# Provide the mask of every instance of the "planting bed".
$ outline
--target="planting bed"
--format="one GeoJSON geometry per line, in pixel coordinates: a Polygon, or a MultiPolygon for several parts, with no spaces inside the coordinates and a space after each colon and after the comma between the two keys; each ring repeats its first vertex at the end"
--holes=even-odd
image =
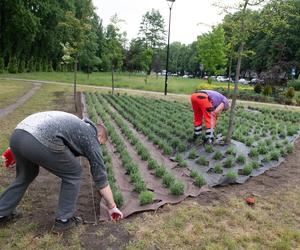
{"type": "MultiPolygon", "coordinates": [[[[266,108],[238,107],[236,111],[236,124],[231,145],[222,146],[216,143],[213,147],[209,146],[203,146],[201,139],[193,143],[193,114],[189,104],[178,102],[171,102],[160,99],[153,99],[123,95],[103,95],[96,93],[85,93],[87,115],[94,121],[102,120],[107,128],[109,135],[109,142],[104,150],[104,158],[109,171],[109,178],[115,198],[127,217],[133,212],[156,209],[166,203],[178,203],[188,196],[197,196],[202,192],[207,191],[206,184],[210,186],[223,185],[231,183],[242,183],[252,176],[257,176],[269,169],[277,166],[283,161],[285,156],[293,151],[293,143],[299,135],[299,129],[300,113],[265,109],[266,108]]],[[[219,116],[216,132],[221,137],[226,134],[228,121],[228,112],[219,116]]],[[[104,219],[108,216],[104,213],[100,215],[104,219]]]]}

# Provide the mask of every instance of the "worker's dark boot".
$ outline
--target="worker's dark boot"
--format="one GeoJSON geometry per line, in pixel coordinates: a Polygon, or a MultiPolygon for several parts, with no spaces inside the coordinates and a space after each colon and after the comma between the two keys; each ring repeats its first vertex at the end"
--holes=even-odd
{"type": "Polygon", "coordinates": [[[82,219],[79,217],[75,217],[75,216],[69,219],[65,222],[64,222],[61,220],[57,219],[56,218],[55,223],[52,229],[52,232],[57,234],[62,233],[81,224],[82,224],[82,219]]]}
{"type": "Polygon", "coordinates": [[[18,212],[14,212],[11,214],[0,218],[0,227],[5,226],[5,225],[14,221],[22,217],[22,214],[18,212]]]}
{"type": "Polygon", "coordinates": [[[214,138],[206,138],[205,136],[203,143],[206,144],[214,144],[214,138]]]}

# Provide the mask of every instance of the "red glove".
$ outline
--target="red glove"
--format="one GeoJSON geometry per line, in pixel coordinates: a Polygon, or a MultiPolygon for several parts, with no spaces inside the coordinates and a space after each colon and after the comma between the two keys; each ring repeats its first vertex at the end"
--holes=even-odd
{"type": "Polygon", "coordinates": [[[111,220],[115,221],[119,220],[123,218],[123,214],[115,205],[112,209],[108,209],[108,210],[111,220]]]}
{"type": "Polygon", "coordinates": [[[9,166],[13,166],[15,163],[15,161],[11,150],[9,149],[11,148],[8,148],[3,152],[2,157],[3,158],[5,163],[5,167],[8,168],[9,166]]]}

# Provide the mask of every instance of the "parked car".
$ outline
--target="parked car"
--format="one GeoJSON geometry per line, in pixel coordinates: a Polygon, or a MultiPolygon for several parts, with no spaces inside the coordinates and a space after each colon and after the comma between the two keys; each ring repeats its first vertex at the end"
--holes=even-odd
{"type": "Polygon", "coordinates": [[[219,82],[224,82],[229,81],[229,78],[225,78],[224,76],[219,76],[215,79],[219,82]]]}
{"type": "Polygon", "coordinates": [[[251,78],[250,84],[257,84],[258,83],[263,84],[264,82],[264,80],[263,79],[253,78],[252,80],[251,78]]]}
{"type": "Polygon", "coordinates": [[[249,84],[249,81],[243,78],[242,78],[240,79],[239,79],[238,83],[245,84],[249,84]]]}

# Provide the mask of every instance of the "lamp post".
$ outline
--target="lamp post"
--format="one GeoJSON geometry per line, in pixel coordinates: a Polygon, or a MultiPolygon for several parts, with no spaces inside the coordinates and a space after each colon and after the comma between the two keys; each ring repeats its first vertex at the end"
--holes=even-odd
{"type": "Polygon", "coordinates": [[[169,21],[168,36],[167,53],[166,67],[165,84],[165,93],[163,94],[167,95],[168,76],[169,57],[169,51],[170,35],[171,18],[171,13],[173,5],[175,1],[176,0],[167,0],[169,7],[169,21]]]}

